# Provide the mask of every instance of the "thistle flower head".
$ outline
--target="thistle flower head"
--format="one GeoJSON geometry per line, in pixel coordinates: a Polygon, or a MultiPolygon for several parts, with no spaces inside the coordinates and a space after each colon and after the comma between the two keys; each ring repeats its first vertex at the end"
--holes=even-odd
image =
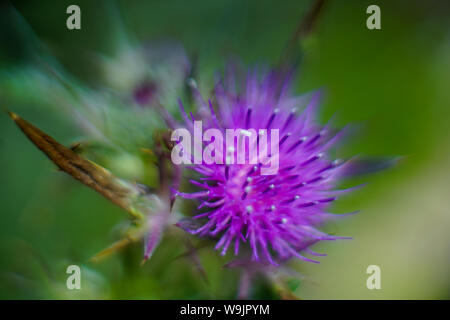
{"type": "MultiPolygon", "coordinates": [[[[198,179],[190,182],[201,190],[193,193],[176,192],[179,196],[189,199],[196,199],[200,202],[199,209],[206,208],[206,212],[199,212],[194,218],[202,222],[201,226],[186,229],[193,234],[217,237],[218,241],[215,247],[223,255],[231,248],[235,255],[239,254],[240,246],[245,245],[252,250],[252,260],[275,265],[294,256],[307,261],[317,262],[304,256],[301,251],[314,255],[321,255],[309,250],[310,246],[322,240],[334,240],[344,238],[326,234],[316,229],[324,222],[335,215],[326,212],[329,205],[336,199],[334,190],[342,165],[339,160],[330,159],[328,151],[344,132],[334,133],[328,126],[320,127],[315,120],[320,93],[315,93],[309,96],[292,96],[288,93],[290,78],[273,70],[260,78],[256,72],[249,73],[242,91],[233,91],[237,78],[230,76],[216,86],[214,94],[214,108],[211,101],[207,104],[198,99],[201,105],[199,115],[205,127],[218,129],[224,133],[229,128],[239,130],[236,143],[252,129],[258,132],[257,143],[260,149],[263,138],[259,129],[265,129],[268,136],[271,129],[279,129],[278,144],[279,167],[275,174],[263,175],[261,170],[268,164],[259,158],[254,164],[250,163],[250,143],[241,149],[224,145],[223,153],[219,157],[224,159],[223,163],[211,163],[205,160],[200,164],[195,164],[191,167],[202,176],[198,179]],[[230,157],[236,159],[241,151],[245,151],[246,164],[227,164],[226,159],[230,157]]],[[[184,117],[191,131],[195,119],[191,113],[191,119],[184,117]]],[[[274,150],[269,150],[268,157],[276,156],[274,150]]]]}
{"type": "Polygon", "coordinates": [[[172,97],[178,95],[183,89],[184,82],[190,71],[190,62],[182,45],[175,41],[171,40],[160,40],[145,43],[140,45],[132,45],[128,41],[119,45],[113,57],[109,58],[103,57],[99,59],[102,81],[108,88],[141,107],[153,107],[158,103],[170,107],[171,103],[172,97]]]}

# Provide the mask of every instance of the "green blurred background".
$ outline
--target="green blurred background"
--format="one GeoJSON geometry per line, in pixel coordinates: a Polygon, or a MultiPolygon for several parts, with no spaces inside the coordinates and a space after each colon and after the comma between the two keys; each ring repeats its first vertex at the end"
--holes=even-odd
{"type": "MultiPolygon", "coordinates": [[[[343,157],[358,154],[369,157],[386,156],[405,156],[401,162],[388,170],[356,179],[348,183],[370,182],[367,186],[340,200],[334,208],[335,213],[362,209],[358,215],[328,226],[328,230],[342,235],[353,236],[354,240],[319,244],[315,249],[328,254],[319,265],[299,262],[293,264],[305,276],[291,285],[295,294],[302,299],[450,299],[450,4],[444,1],[327,1],[314,31],[301,45],[301,62],[294,92],[299,93],[318,88],[326,88],[321,117],[325,121],[335,113],[337,126],[355,122],[359,129],[341,151],[343,157]],[[366,9],[372,3],[381,7],[382,30],[367,30],[366,25],[366,9]],[[381,290],[368,290],[366,268],[373,264],[381,267],[381,290]]],[[[184,251],[182,237],[167,234],[149,262],[141,268],[142,245],[138,244],[98,263],[90,263],[89,258],[116,240],[114,230],[126,217],[125,213],[94,192],[56,170],[54,165],[32,145],[4,112],[0,117],[0,166],[1,170],[0,207],[0,299],[60,299],[75,298],[100,299],[185,299],[236,298],[237,272],[221,268],[231,256],[223,258],[209,248],[198,251],[209,281],[204,281],[189,259],[174,259],[184,251]],[[82,290],[67,290],[65,269],[70,264],[80,265],[82,272],[82,290]]],[[[113,56],[122,38],[129,35],[137,42],[168,38],[181,42],[190,58],[196,57],[198,82],[211,82],[214,71],[223,66],[232,54],[249,64],[260,62],[276,63],[299,22],[311,5],[310,1],[170,1],[15,1],[1,5],[0,58],[0,107],[14,111],[67,145],[83,139],[83,134],[57,103],[59,99],[51,94],[62,90],[55,81],[44,78],[33,82],[21,70],[33,70],[43,50],[86,87],[96,88],[101,80],[92,54],[113,56]],[[82,14],[82,30],[70,31],[66,28],[66,7],[71,4],[79,4],[82,14]]],[[[265,281],[256,281],[251,298],[278,298],[276,292],[265,281]]]]}

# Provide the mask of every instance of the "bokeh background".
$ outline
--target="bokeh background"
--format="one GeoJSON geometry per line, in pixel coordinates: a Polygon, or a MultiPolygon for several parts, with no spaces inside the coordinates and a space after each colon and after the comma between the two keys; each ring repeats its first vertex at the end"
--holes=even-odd
{"type": "MultiPolygon", "coordinates": [[[[335,213],[362,210],[358,215],[327,226],[327,230],[343,235],[354,236],[353,240],[319,244],[315,249],[328,254],[319,265],[298,261],[292,264],[304,275],[301,279],[291,279],[289,284],[295,295],[303,299],[450,299],[450,7],[447,1],[362,1],[327,1],[312,33],[296,49],[301,62],[295,87],[296,94],[323,87],[326,91],[321,116],[323,123],[334,114],[337,127],[352,122],[358,128],[339,152],[346,157],[356,154],[371,158],[403,156],[398,164],[386,170],[347,181],[349,185],[368,181],[365,187],[338,201],[334,208],[335,213]],[[380,5],[382,30],[366,29],[366,8],[371,4],[380,5]],[[366,268],[374,264],[381,267],[381,290],[368,290],[366,268]]],[[[126,37],[139,44],[162,39],[171,39],[180,43],[191,61],[195,61],[199,83],[211,83],[215,71],[223,66],[232,54],[247,64],[262,62],[275,65],[299,22],[311,5],[311,1],[52,1],[16,1],[0,4],[0,107],[16,112],[67,145],[85,138],[64,105],[66,97],[64,86],[43,70],[42,61],[54,64],[71,76],[75,87],[82,85],[93,90],[103,90],[105,79],[120,82],[130,73],[128,63],[117,58],[118,49],[126,37]],[[71,31],[66,28],[66,7],[78,3],[82,14],[82,30],[71,31]],[[98,66],[98,56],[106,57],[113,69],[109,74],[98,66]]],[[[188,258],[176,258],[185,251],[182,237],[167,234],[149,262],[141,267],[142,245],[137,244],[98,263],[91,263],[89,259],[116,239],[114,229],[127,217],[125,213],[91,190],[56,170],[54,165],[27,140],[5,113],[0,116],[0,299],[187,299],[236,298],[237,271],[221,268],[231,257],[221,257],[209,247],[198,251],[209,281],[204,280],[188,258]],[[67,290],[65,268],[73,263],[82,268],[82,290],[67,290]]],[[[126,175],[144,174],[151,185],[152,173],[145,173],[145,162],[125,157],[108,164],[112,171],[126,175]]],[[[254,284],[250,298],[280,298],[275,289],[262,279],[254,284]]]]}

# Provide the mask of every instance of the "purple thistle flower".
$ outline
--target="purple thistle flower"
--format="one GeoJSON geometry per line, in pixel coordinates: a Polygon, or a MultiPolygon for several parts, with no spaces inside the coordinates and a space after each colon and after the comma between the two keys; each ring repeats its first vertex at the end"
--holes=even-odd
{"type": "MultiPolygon", "coordinates": [[[[288,90],[291,79],[279,72],[273,71],[260,78],[255,70],[248,74],[244,90],[240,92],[233,91],[238,79],[230,74],[216,86],[214,93],[217,113],[210,100],[207,105],[198,93],[194,94],[200,106],[198,119],[191,114],[189,119],[180,103],[189,130],[193,131],[193,120],[201,120],[206,128],[216,128],[223,132],[227,129],[279,129],[279,171],[272,175],[261,175],[262,163],[252,164],[195,164],[190,167],[201,175],[200,180],[191,180],[192,184],[200,188],[200,192],[188,193],[175,192],[180,196],[187,199],[196,199],[200,201],[199,209],[207,207],[207,211],[192,217],[206,222],[195,227],[179,224],[193,235],[219,237],[215,247],[224,256],[230,247],[237,256],[242,245],[250,246],[252,253],[252,260],[275,265],[292,257],[296,257],[306,261],[317,262],[300,254],[303,251],[316,256],[322,255],[309,250],[310,246],[322,240],[349,239],[328,234],[316,229],[330,218],[344,216],[328,213],[327,209],[336,198],[336,194],[348,191],[334,190],[343,166],[342,161],[329,159],[328,151],[343,134],[343,129],[335,134],[327,125],[323,127],[318,126],[315,120],[320,93],[314,93],[310,99],[306,96],[290,96],[288,90]],[[302,112],[299,108],[307,103],[302,112]]],[[[222,157],[231,156],[237,157],[237,150],[229,149],[222,157]]]]}
{"type": "Polygon", "coordinates": [[[157,92],[157,87],[155,83],[150,81],[144,81],[144,82],[140,84],[134,89],[133,96],[134,100],[137,104],[141,106],[145,106],[149,104],[155,96],[157,92]]]}

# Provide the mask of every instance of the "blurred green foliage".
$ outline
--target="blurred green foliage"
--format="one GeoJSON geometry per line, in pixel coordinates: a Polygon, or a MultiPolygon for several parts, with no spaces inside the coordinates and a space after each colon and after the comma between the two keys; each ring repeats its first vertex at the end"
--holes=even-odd
{"type": "MultiPolygon", "coordinates": [[[[338,151],[341,158],[359,154],[369,156],[406,156],[399,165],[386,171],[348,182],[370,181],[370,185],[339,201],[334,211],[345,212],[362,209],[361,214],[327,227],[329,231],[354,236],[355,240],[320,244],[319,251],[328,253],[319,266],[297,261],[293,263],[305,275],[301,281],[290,281],[289,285],[300,298],[450,299],[450,133],[448,126],[450,119],[450,6],[444,1],[376,1],[381,8],[382,30],[366,29],[366,9],[373,1],[359,1],[328,1],[313,33],[302,45],[301,60],[295,92],[300,93],[323,87],[326,91],[321,115],[324,122],[335,113],[338,126],[353,122],[359,126],[351,140],[338,151]],[[382,290],[366,289],[366,267],[372,264],[380,265],[382,272],[382,290]]],[[[57,79],[37,72],[43,59],[70,74],[71,83],[95,96],[104,87],[105,79],[97,58],[99,54],[113,61],[125,38],[140,43],[169,38],[180,42],[197,68],[196,78],[201,88],[212,88],[213,74],[224,65],[230,56],[236,55],[246,63],[266,62],[275,65],[310,1],[72,1],[43,1],[12,1],[13,9],[4,3],[0,14],[0,107],[15,111],[67,145],[85,138],[71,117],[67,116],[67,108],[76,102],[57,79]],[[77,3],[82,11],[82,30],[70,31],[66,28],[66,6],[77,3]]],[[[184,252],[183,236],[171,237],[170,233],[183,233],[171,229],[148,263],[141,268],[142,246],[137,244],[99,263],[91,263],[88,259],[116,239],[117,226],[128,216],[95,193],[60,172],[29,142],[6,115],[0,116],[0,165],[2,169],[0,193],[0,298],[64,299],[68,298],[183,299],[236,298],[237,272],[222,267],[228,260],[207,247],[198,251],[209,281],[205,282],[189,258],[176,258],[184,252]],[[82,291],[66,290],[66,267],[72,263],[82,267],[82,291]]],[[[130,157],[121,160],[118,168],[112,163],[101,163],[131,178],[144,174],[149,185],[155,178],[145,158],[130,157]]],[[[263,280],[253,287],[252,298],[278,298],[276,292],[263,280]]],[[[153,112],[149,114],[156,127],[162,122],[153,112]]],[[[138,128],[142,138],[136,144],[146,143],[146,133],[138,128]]],[[[115,102],[107,99],[108,108],[115,102]]],[[[120,121],[128,115],[118,115],[120,121]]]]}

